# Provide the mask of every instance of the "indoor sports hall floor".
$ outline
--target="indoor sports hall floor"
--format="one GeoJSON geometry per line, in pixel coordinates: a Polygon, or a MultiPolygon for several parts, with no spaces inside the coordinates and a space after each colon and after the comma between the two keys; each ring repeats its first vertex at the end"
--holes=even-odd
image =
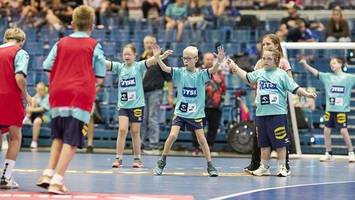
{"type": "MultiPolygon", "coordinates": [[[[211,178],[206,175],[206,163],[203,157],[168,157],[164,176],[154,176],[151,170],[158,158],[157,156],[143,156],[145,167],[142,169],[131,169],[132,156],[128,155],[124,157],[124,168],[118,169],[110,169],[114,154],[90,154],[78,153],[75,157],[65,178],[65,184],[70,190],[69,195],[61,196],[48,195],[45,190],[34,186],[47,164],[49,153],[45,152],[21,152],[16,163],[15,179],[20,185],[20,190],[0,190],[0,200],[15,199],[31,200],[35,199],[116,199],[121,200],[125,199],[148,200],[174,200],[193,199],[197,200],[216,199],[248,199],[279,200],[283,199],[294,200],[319,199],[323,200],[328,199],[336,200],[355,199],[355,163],[349,164],[345,158],[340,158],[330,163],[320,163],[316,157],[308,157],[291,160],[292,176],[285,178],[280,178],[275,176],[265,177],[255,177],[242,173],[242,168],[248,164],[249,159],[243,158],[214,158],[214,164],[218,167],[220,176],[216,178],[211,178]]],[[[1,163],[4,158],[4,153],[1,153],[1,163]]],[[[272,164],[276,165],[276,161],[272,160],[272,164]]],[[[275,172],[275,167],[271,170],[275,172]]]]}

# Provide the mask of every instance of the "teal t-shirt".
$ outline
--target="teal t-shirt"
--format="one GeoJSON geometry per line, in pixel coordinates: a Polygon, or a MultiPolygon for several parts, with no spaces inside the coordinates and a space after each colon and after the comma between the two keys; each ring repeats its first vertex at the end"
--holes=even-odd
{"type": "MultiPolygon", "coordinates": [[[[18,73],[24,73],[22,74],[27,75],[28,66],[29,60],[29,56],[27,52],[25,50],[21,49],[16,53],[14,62],[15,74],[18,73]]],[[[7,43],[0,45],[0,48],[7,47],[15,45],[14,43],[7,43]]]]}
{"type": "Polygon", "coordinates": [[[257,83],[256,110],[256,116],[261,116],[276,115],[287,114],[287,91],[294,92],[299,88],[298,84],[291,78],[288,75],[285,71],[278,68],[276,68],[269,70],[261,69],[251,72],[246,75],[247,80],[251,83],[257,83]]]}
{"type": "Polygon", "coordinates": [[[49,96],[47,93],[46,95],[42,97],[38,96],[35,96],[33,97],[35,101],[38,106],[43,108],[45,112],[44,111],[44,115],[48,117],[49,120],[50,118],[50,109],[49,100],[49,96]]]}
{"type": "Polygon", "coordinates": [[[175,110],[175,115],[181,117],[192,119],[196,119],[205,118],[205,113],[204,111],[205,107],[205,83],[211,79],[211,75],[209,73],[207,69],[199,70],[198,69],[194,72],[189,71],[185,68],[172,68],[172,78],[173,82],[177,89],[177,100],[175,110]]]}
{"type": "Polygon", "coordinates": [[[350,112],[350,106],[351,92],[352,88],[355,83],[355,76],[350,74],[344,73],[343,72],[335,74],[336,73],[327,73],[319,72],[319,80],[324,84],[326,93],[326,111],[333,112],[350,112]]]}
{"type": "Polygon", "coordinates": [[[116,62],[112,62],[112,73],[118,75],[118,108],[132,109],[133,108],[143,107],[145,104],[144,98],[143,81],[143,76],[147,68],[145,61],[144,60],[139,62],[134,62],[132,65],[128,66],[124,63],[116,62]]]}

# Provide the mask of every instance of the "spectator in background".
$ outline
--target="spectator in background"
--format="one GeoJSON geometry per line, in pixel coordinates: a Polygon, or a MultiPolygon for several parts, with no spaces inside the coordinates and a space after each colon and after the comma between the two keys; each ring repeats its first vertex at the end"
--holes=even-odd
{"type": "Polygon", "coordinates": [[[33,98],[33,103],[30,107],[29,105],[26,110],[27,114],[26,118],[30,120],[32,123],[32,141],[30,145],[31,149],[37,149],[38,145],[38,140],[40,132],[41,126],[41,125],[45,123],[46,124],[50,122],[50,110],[49,103],[48,99],[49,97],[46,86],[43,82],[40,82],[36,84],[36,93],[34,97],[33,98]]]}
{"type": "MultiPolygon", "coordinates": [[[[167,99],[170,107],[173,107],[173,101],[174,95],[173,90],[173,86],[170,75],[162,71],[160,67],[156,64],[148,68],[143,79],[143,83],[144,95],[146,105],[144,108],[144,114],[143,121],[141,129],[141,135],[142,141],[144,148],[145,153],[151,150],[158,150],[160,130],[159,124],[160,110],[160,106],[162,103],[162,99],[164,83],[166,80],[168,83],[168,95],[167,99]]],[[[144,39],[144,48],[145,50],[141,57],[141,60],[145,60],[153,56],[152,47],[154,45],[156,45],[156,38],[152,36],[146,36],[144,39]]]]}
{"type": "Polygon", "coordinates": [[[180,41],[184,27],[184,23],[188,15],[188,10],[184,0],[175,0],[177,1],[173,4],[169,4],[165,12],[166,26],[167,31],[170,32],[175,28],[177,29],[176,37],[176,41],[180,41]]]}
{"type": "MultiPolygon", "coordinates": [[[[206,115],[205,120],[207,121],[208,125],[207,137],[207,141],[212,152],[215,141],[219,127],[221,119],[222,111],[221,107],[223,102],[226,91],[226,86],[225,82],[224,77],[221,70],[219,70],[215,73],[214,73],[210,81],[206,85],[206,96],[205,111],[206,115]]],[[[211,53],[206,53],[203,58],[203,62],[202,69],[208,69],[212,67],[214,63],[214,55],[211,53]]]]}
{"type": "Polygon", "coordinates": [[[254,2],[253,3],[256,8],[261,9],[278,9],[279,3],[281,1],[277,0],[254,0],[254,2]]]}
{"type": "Polygon", "coordinates": [[[142,5],[143,19],[151,21],[159,20],[160,16],[160,13],[162,5],[160,0],[147,0],[143,1],[142,5]]]}
{"type": "Polygon", "coordinates": [[[99,11],[100,15],[100,19],[101,25],[105,26],[103,27],[108,27],[108,23],[109,24],[107,19],[111,17],[114,17],[113,13],[119,13],[120,9],[121,0],[104,0],[102,3],[99,11]]]}
{"type": "Polygon", "coordinates": [[[343,17],[341,8],[337,6],[332,11],[332,15],[329,22],[326,31],[327,29],[327,36],[326,41],[329,42],[351,42],[350,33],[348,24],[347,20],[343,17]]]}
{"type": "Polygon", "coordinates": [[[288,30],[292,29],[293,28],[297,28],[297,23],[296,25],[297,20],[301,20],[305,22],[306,24],[306,20],[305,19],[300,17],[297,10],[299,9],[299,8],[294,1],[290,1],[289,3],[284,6],[287,8],[287,13],[288,11],[289,16],[285,17],[281,19],[280,25],[284,24],[286,25],[288,30]]]}
{"type": "Polygon", "coordinates": [[[192,29],[196,29],[198,30],[205,29],[207,23],[204,18],[204,14],[202,13],[202,9],[199,4],[199,0],[191,0],[189,4],[188,11],[188,16],[187,20],[192,29]]]}
{"type": "Polygon", "coordinates": [[[296,21],[296,27],[289,30],[288,33],[287,37],[287,41],[296,42],[316,42],[319,38],[308,28],[303,20],[299,19],[297,20],[296,21]]]}
{"type": "Polygon", "coordinates": [[[223,15],[225,12],[227,7],[231,6],[229,0],[212,0],[211,3],[212,8],[214,15],[218,17],[223,15]]]}

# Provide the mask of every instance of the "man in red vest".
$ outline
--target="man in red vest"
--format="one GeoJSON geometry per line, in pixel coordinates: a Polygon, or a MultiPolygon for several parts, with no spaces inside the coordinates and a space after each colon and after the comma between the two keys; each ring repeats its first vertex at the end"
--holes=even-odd
{"type": "Polygon", "coordinates": [[[14,180],[12,173],[15,164],[16,158],[21,146],[21,132],[22,122],[25,116],[24,101],[31,103],[31,98],[28,94],[26,84],[27,86],[26,78],[29,59],[29,56],[27,52],[21,49],[23,47],[26,37],[24,32],[18,28],[10,28],[5,32],[4,39],[4,44],[0,45],[0,135],[3,133],[9,132],[11,140],[10,141],[1,175],[0,184],[0,189],[14,189],[20,187],[14,180]]]}
{"type": "Polygon", "coordinates": [[[38,181],[36,185],[43,188],[48,189],[48,192],[58,194],[65,194],[68,190],[64,185],[63,178],[68,166],[78,148],[82,148],[84,144],[84,138],[87,133],[87,126],[96,96],[96,83],[102,83],[104,77],[106,72],[105,61],[101,45],[94,39],[89,36],[93,30],[95,19],[95,12],[90,6],[79,6],[74,10],[72,18],[72,25],[74,29],[74,33],[59,40],[53,47],[43,64],[44,70],[49,72],[49,101],[51,109],[52,123],[52,144],[48,167],[44,170],[43,175],[38,181]]]}

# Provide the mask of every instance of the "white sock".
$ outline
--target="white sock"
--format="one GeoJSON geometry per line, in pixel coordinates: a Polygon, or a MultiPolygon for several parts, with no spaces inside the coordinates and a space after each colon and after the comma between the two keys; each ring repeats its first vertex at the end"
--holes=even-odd
{"type": "Polygon", "coordinates": [[[120,155],[116,154],[116,159],[124,160],[123,159],[123,155],[120,155]]]}
{"type": "Polygon", "coordinates": [[[15,165],[15,161],[13,160],[5,159],[2,173],[2,176],[6,176],[4,177],[8,179],[11,178],[13,169],[15,165]]]}
{"type": "Polygon", "coordinates": [[[141,159],[141,155],[134,155],[134,159],[141,159]]]}
{"type": "Polygon", "coordinates": [[[50,182],[50,184],[58,184],[62,185],[63,183],[63,176],[59,175],[60,174],[55,173],[50,182]]]}
{"type": "Polygon", "coordinates": [[[55,173],[53,169],[46,169],[44,170],[42,175],[46,176],[53,177],[54,173],[55,173]]]}

